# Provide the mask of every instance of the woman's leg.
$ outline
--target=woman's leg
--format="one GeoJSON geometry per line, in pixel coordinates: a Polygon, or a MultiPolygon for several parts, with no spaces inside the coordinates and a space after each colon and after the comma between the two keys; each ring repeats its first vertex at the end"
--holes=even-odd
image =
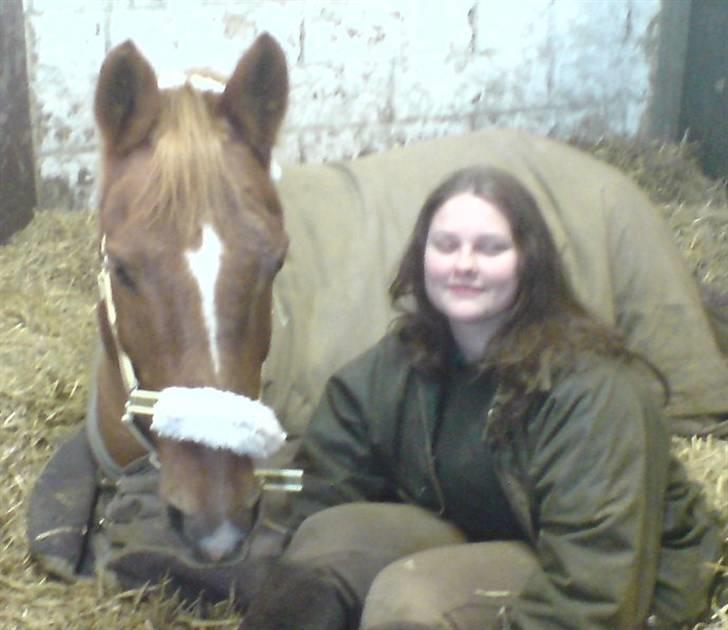
{"type": "Polygon", "coordinates": [[[284,555],[285,560],[313,567],[325,568],[338,574],[362,602],[376,574],[387,565],[400,558],[422,550],[465,542],[465,536],[457,527],[422,508],[410,505],[382,503],[353,503],[334,507],[315,514],[304,521],[293,537],[284,555]]]}
{"type": "Polygon", "coordinates": [[[364,599],[376,575],[385,567],[399,558],[430,548],[463,543],[466,538],[458,528],[421,508],[409,505],[374,503],[352,503],[331,508],[313,515],[304,522],[294,535],[278,566],[271,574],[257,600],[253,602],[242,627],[252,629],[287,628],[319,630],[326,628],[357,628],[364,599]]]}
{"type": "Polygon", "coordinates": [[[527,545],[519,542],[488,542],[467,544],[423,551],[392,563],[378,574],[366,597],[361,623],[362,630],[408,627],[443,628],[462,630],[483,630],[495,626],[499,611],[522,590],[528,578],[538,566],[534,555],[527,545]]]}

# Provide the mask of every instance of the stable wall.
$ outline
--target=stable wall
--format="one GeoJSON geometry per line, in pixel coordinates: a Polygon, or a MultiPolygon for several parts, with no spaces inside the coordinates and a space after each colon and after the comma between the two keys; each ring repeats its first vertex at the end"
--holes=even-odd
{"type": "Polygon", "coordinates": [[[578,135],[594,137],[607,133],[633,136],[643,131],[651,97],[651,82],[657,62],[657,40],[662,3],[658,0],[447,0],[363,0],[359,1],[287,0],[241,1],[223,0],[24,0],[29,81],[40,206],[87,207],[96,179],[97,143],[92,116],[92,98],[98,69],[109,48],[131,37],[161,75],[203,65],[228,75],[241,54],[261,31],[270,31],[285,49],[291,74],[290,110],[276,152],[280,162],[339,160],[422,139],[459,133],[492,125],[520,127],[562,138],[578,135]]]}

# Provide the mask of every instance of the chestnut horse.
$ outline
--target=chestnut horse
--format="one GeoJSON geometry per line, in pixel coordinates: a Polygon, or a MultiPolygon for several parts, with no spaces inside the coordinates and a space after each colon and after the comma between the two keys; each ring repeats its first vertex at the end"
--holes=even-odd
{"type": "MultiPolygon", "coordinates": [[[[97,310],[102,346],[89,413],[94,422],[88,433],[102,467],[117,471],[146,453],[146,448],[121,420],[139,391],[154,395],[170,387],[212,388],[255,400],[260,393],[262,364],[270,347],[272,282],[283,261],[288,245],[279,199],[269,176],[272,147],[287,107],[288,79],[284,54],[274,39],[264,33],[243,56],[221,92],[196,90],[188,83],[175,89],[160,89],[154,70],[130,41],[111,50],[100,71],[95,98],[95,114],[102,141],[102,174],[99,217],[106,290],[97,310]]],[[[250,526],[251,503],[259,492],[250,455],[231,449],[217,448],[204,441],[163,437],[149,429],[146,419],[134,416],[135,428],[146,434],[160,467],[160,493],[179,532],[208,560],[218,560],[235,551],[250,526]]],[[[211,407],[201,422],[214,431],[217,411],[211,407]]]]}

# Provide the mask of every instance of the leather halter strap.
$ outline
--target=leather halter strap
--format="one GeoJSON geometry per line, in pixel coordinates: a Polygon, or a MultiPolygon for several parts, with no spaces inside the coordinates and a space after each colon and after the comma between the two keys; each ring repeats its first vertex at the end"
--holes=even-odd
{"type": "Polygon", "coordinates": [[[136,422],[137,415],[151,415],[159,392],[139,388],[139,384],[131,360],[122,347],[119,338],[117,313],[114,302],[111,280],[110,262],[106,247],[106,236],[103,234],[100,246],[102,262],[98,278],[100,296],[105,306],[107,319],[114,343],[120,374],[127,398],[121,420],[133,436],[151,455],[150,460],[155,467],[159,466],[155,445],[145,432],[136,422]]]}
{"type": "MultiPolygon", "coordinates": [[[[98,385],[95,378],[92,378],[89,388],[89,395],[86,412],[85,430],[88,443],[95,459],[103,474],[108,480],[117,481],[123,474],[123,467],[116,462],[109,451],[100,430],[97,404],[98,400],[98,385]]],[[[101,349],[97,349],[94,361],[94,375],[98,366],[101,349]]]]}

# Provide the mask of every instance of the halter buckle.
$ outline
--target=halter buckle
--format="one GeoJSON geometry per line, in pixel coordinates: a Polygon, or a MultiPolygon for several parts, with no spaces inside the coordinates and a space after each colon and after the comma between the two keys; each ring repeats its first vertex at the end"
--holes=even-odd
{"type": "Polygon", "coordinates": [[[256,468],[254,472],[255,476],[260,479],[264,490],[283,492],[300,492],[303,488],[303,469],[272,469],[256,468]]]}
{"type": "Polygon", "coordinates": [[[155,444],[149,436],[149,429],[145,429],[140,426],[137,421],[137,416],[144,416],[152,418],[154,411],[154,405],[159,397],[159,393],[154,391],[135,388],[130,391],[124,407],[124,412],[121,418],[122,422],[137,441],[149,452],[150,462],[155,468],[159,469],[160,465],[155,444]]]}

